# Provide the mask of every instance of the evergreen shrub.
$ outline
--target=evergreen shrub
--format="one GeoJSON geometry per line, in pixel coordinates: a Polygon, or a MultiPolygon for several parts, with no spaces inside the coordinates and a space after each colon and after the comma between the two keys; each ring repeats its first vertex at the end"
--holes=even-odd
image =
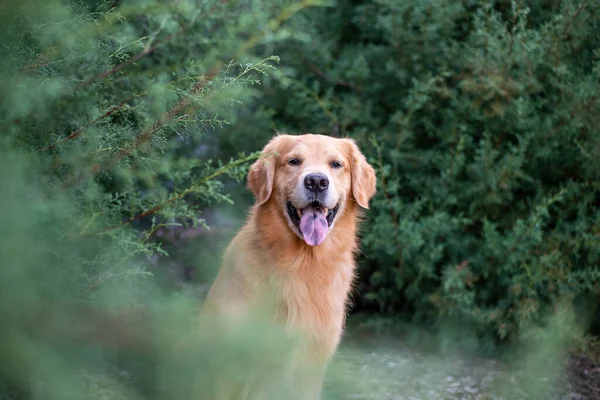
{"type": "MultiPolygon", "coordinates": [[[[0,398],[92,399],[97,398],[178,398],[175,393],[198,396],[211,390],[211,362],[232,373],[243,361],[231,364],[238,346],[247,348],[246,357],[256,357],[270,327],[253,326],[244,331],[244,337],[227,338],[232,355],[215,344],[204,353],[191,351],[185,354],[197,356],[189,368],[174,366],[165,370],[169,353],[183,334],[199,330],[187,320],[197,316],[200,300],[183,290],[179,293],[168,292],[151,277],[155,271],[148,259],[166,253],[156,233],[161,229],[205,224],[202,212],[208,205],[231,201],[222,182],[245,179],[246,167],[256,154],[236,152],[226,159],[213,159],[208,145],[229,124],[233,124],[257,101],[260,78],[274,69],[279,59],[272,55],[256,58],[255,47],[280,40],[286,35],[282,28],[295,13],[317,2],[306,1],[148,0],[119,1],[11,0],[0,2],[0,351],[0,398]],[[188,388],[187,382],[205,382],[200,387],[188,388]]],[[[199,261],[201,269],[216,268],[199,261]]]]}
{"type": "Polygon", "coordinates": [[[370,2],[341,0],[335,10],[311,9],[299,14],[290,22],[305,35],[266,49],[283,57],[282,67],[266,79],[263,105],[273,113],[274,127],[283,132],[311,132],[355,137],[378,171],[378,191],[363,229],[360,281],[355,310],[407,317],[427,322],[451,319],[480,332],[507,339],[554,310],[564,299],[582,306],[580,315],[591,318],[600,288],[600,119],[600,3],[586,0],[490,1],[467,0],[450,2],[378,0],[370,2]]]}

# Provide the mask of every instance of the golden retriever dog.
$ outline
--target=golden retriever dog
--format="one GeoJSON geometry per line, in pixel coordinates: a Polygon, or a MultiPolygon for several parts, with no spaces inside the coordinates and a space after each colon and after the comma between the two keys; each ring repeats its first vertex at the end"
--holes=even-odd
{"type": "Polygon", "coordinates": [[[357,226],[361,208],[367,209],[376,189],[375,171],[368,163],[353,140],[312,134],[294,136],[281,134],[274,137],[263,150],[260,158],[250,167],[247,184],[257,199],[245,224],[230,244],[225,254],[223,264],[207,297],[203,312],[211,312],[227,324],[251,315],[252,310],[262,307],[270,313],[269,317],[286,331],[299,334],[304,343],[286,362],[291,394],[284,397],[271,396],[257,388],[245,389],[242,393],[232,394],[229,398],[290,398],[312,400],[319,399],[326,365],[333,355],[340,341],[346,317],[346,308],[354,276],[357,245],[357,226]]]}

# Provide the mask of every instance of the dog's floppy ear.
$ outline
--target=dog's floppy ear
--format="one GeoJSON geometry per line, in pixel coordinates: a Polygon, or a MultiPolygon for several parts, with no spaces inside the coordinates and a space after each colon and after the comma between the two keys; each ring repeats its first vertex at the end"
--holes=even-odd
{"type": "Polygon", "coordinates": [[[369,200],[372,198],[376,191],[376,176],[375,171],[371,165],[367,161],[365,157],[359,149],[355,142],[351,139],[346,139],[349,143],[350,147],[351,169],[352,191],[353,197],[360,206],[366,209],[369,209],[369,200]]]}
{"type": "Polygon", "coordinates": [[[262,150],[260,158],[250,167],[248,175],[248,187],[253,193],[256,199],[256,205],[261,205],[268,201],[272,193],[275,174],[276,165],[279,155],[279,149],[284,136],[275,136],[262,150]]]}

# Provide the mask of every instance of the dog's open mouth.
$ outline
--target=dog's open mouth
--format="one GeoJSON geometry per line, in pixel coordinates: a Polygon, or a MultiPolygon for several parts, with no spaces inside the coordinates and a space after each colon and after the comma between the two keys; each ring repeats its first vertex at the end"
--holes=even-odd
{"type": "Polygon", "coordinates": [[[299,231],[308,245],[315,246],[321,244],[327,235],[329,230],[337,214],[339,208],[339,204],[331,209],[326,209],[319,202],[314,202],[302,209],[296,208],[291,202],[287,202],[286,206],[288,215],[293,223],[299,231]]]}

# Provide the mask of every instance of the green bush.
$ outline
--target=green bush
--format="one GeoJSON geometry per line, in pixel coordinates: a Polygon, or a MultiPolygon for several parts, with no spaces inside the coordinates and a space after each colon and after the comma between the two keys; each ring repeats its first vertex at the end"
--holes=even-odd
{"type": "Polygon", "coordinates": [[[412,317],[422,322],[452,319],[481,332],[507,338],[551,312],[560,300],[577,301],[589,310],[594,308],[600,276],[600,162],[600,84],[600,3],[584,1],[487,1],[467,0],[454,2],[377,0],[373,2],[341,1],[334,10],[310,9],[290,21],[304,35],[267,50],[282,56],[282,67],[266,79],[264,105],[272,110],[275,127],[282,131],[348,135],[356,138],[378,171],[378,192],[363,228],[362,255],[357,309],[412,317]]]}
{"type": "MultiPolygon", "coordinates": [[[[256,88],[261,78],[279,62],[276,56],[255,57],[254,48],[281,40],[281,26],[297,12],[311,5],[311,1],[249,2],[210,0],[160,1],[146,0],[125,1],[11,0],[0,3],[0,194],[0,398],[166,398],[170,392],[195,390],[195,396],[211,391],[211,364],[233,374],[246,372],[235,346],[245,347],[247,360],[262,354],[266,364],[270,359],[259,349],[272,327],[259,325],[244,331],[244,337],[218,338],[229,342],[231,354],[214,343],[200,352],[189,352],[194,367],[173,366],[166,372],[167,359],[181,336],[199,329],[187,320],[197,316],[200,300],[188,292],[167,292],[151,277],[155,270],[148,258],[165,253],[157,236],[158,229],[205,224],[202,212],[208,205],[231,200],[223,188],[226,179],[245,180],[246,167],[256,154],[232,154],[230,161],[211,160],[213,139],[252,107],[260,93],[256,88]],[[185,375],[189,382],[202,378],[205,386],[191,389],[178,380],[185,375]]],[[[217,267],[199,261],[200,271],[217,267]]]]}
{"type": "MultiPolygon", "coordinates": [[[[354,136],[379,172],[379,193],[364,225],[358,308],[430,321],[448,317],[469,322],[474,328],[503,336],[526,332],[544,339],[543,329],[528,329],[563,300],[584,299],[597,294],[600,226],[599,207],[598,51],[599,5],[593,2],[532,2],[527,9],[518,2],[342,1],[334,8],[308,8],[317,1],[153,0],[110,1],[10,0],[0,3],[0,271],[0,398],[198,398],[215,389],[214,372],[225,373],[234,381],[252,370],[279,369],[277,352],[290,346],[279,330],[255,320],[238,335],[212,336],[209,324],[197,327],[198,300],[194,293],[168,291],[151,276],[157,271],[147,259],[165,254],[158,230],[205,224],[203,211],[219,202],[231,202],[229,180],[244,181],[246,166],[274,130],[354,136]],[[172,360],[173,345],[189,333],[199,333],[184,356],[172,360]],[[275,54],[285,61],[274,71],[275,54]]],[[[544,367],[545,350],[559,339],[549,340],[532,368],[544,367]]],[[[204,273],[217,267],[197,256],[198,269],[204,273]]],[[[343,375],[343,393],[356,382],[343,375]]]]}

